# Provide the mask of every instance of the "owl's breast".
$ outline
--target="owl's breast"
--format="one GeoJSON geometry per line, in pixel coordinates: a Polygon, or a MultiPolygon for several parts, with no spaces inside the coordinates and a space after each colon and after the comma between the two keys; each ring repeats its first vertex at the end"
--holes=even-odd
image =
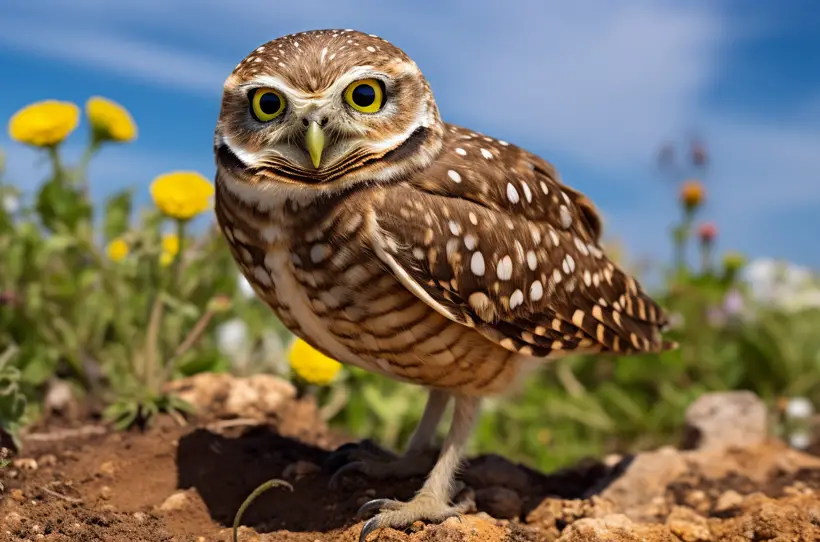
{"type": "Polygon", "coordinates": [[[333,359],[402,381],[479,393],[491,392],[515,370],[515,365],[509,362],[510,354],[471,329],[442,316],[399,282],[373,251],[366,221],[355,205],[342,205],[298,227],[283,221],[283,214],[273,214],[265,220],[225,207],[217,211],[220,223],[239,267],[259,295],[273,310],[286,327],[333,359]]]}

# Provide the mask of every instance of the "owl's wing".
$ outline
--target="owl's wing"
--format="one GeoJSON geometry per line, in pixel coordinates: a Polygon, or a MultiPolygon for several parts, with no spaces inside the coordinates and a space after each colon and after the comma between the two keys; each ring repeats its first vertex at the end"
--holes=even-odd
{"type": "Polygon", "coordinates": [[[638,282],[609,260],[600,247],[601,222],[592,204],[582,195],[561,184],[544,161],[515,147],[500,154],[509,162],[514,159],[514,171],[510,164],[476,170],[444,159],[410,181],[385,189],[367,212],[374,250],[399,281],[438,312],[479,332],[509,350],[542,357],[574,351],[649,352],[675,347],[662,339],[660,331],[667,321],[663,310],[644,293],[638,282]],[[460,182],[447,181],[456,170],[460,182]]]}

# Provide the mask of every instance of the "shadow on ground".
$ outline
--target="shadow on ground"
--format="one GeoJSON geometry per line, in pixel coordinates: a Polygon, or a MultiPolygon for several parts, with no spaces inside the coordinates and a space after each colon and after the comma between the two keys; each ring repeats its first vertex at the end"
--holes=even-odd
{"type": "MultiPolygon", "coordinates": [[[[198,429],[182,437],[177,448],[178,489],[196,489],[214,521],[225,526],[230,526],[241,503],[259,485],[273,478],[285,479],[293,484],[294,492],[278,487],[261,495],[245,512],[241,522],[259,532],[282,530],[294,532],[325,532],[352,524],[357,508],[373,497],[407,500],[422,486],[423,478],[379,480],[370,480],[356,474],[346,476],[337,490],[329,489],[328,482],[332,473],[321,469],[329,455],[328,451],[280,435],[268,427],[255,427],[236,437],[229,437],[203,429],[198,429]]],[[[602,491],[627,468],[629,458],[612,467],[596,462],[547,475],[494,455],[477,457],[466,464],[459,478],[473,491],[477,509],[498,518],[523,518],[546,497],[570,499],[587,498],[602,491]]]]}

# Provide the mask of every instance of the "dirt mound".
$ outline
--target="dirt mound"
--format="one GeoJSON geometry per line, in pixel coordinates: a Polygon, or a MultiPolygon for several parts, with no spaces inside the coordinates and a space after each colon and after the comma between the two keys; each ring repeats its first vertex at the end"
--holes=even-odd
{"type": "MultiPolygon", "coordinates": [[[[291,481],[294,492],[274,488],[260,497],[244,514],[240,540],[325,541],[356,541],[362,525],[353,518],[358,506],[375,496],[408,499],[424,480],[374,482],[351,475],[337,491],[328,489],[329,474],[321,468],[330,451],[347,440],[329,431],[311,400],[297,399],[291,385],[269,376],[236,379],[223,375],[205,375],[173,384],[191,401],[202,406],[201,416],[182,428],[170,418],[161,418],[150,430],[117,433],[96,425],[60,427],[52,421],[24,438],[26,457],[16,459],[2,480],[7,487],[0,506],[0,539],[63,541],[230,541],[233,516],[245,497],[257,486],[272,477],[291,481]]],[[[820,539],[820,458],[801,453],[765,436],[765,431],[747,420],[742,449],[715,439],[720,430],[703,413],[689,422],[707,446],[682,451],[670,448],[545,474],[491,455],[471,459],[460,477],[475,500],[477,508],[469,515],[437,525],[414,524],[405,532],[386,529],[370,537],[382,541],[548,541],[814,541],[820,539]]],[[[708,398],[717,404],[716,413],[737,407],[738,395],[708,398]]],[[[759,419],[758,407],[742,407],[759,419]]]]}

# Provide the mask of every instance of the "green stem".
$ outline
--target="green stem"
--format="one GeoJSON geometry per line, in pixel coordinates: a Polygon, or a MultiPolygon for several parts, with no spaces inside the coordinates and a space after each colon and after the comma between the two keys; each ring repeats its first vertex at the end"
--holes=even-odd
{"type": "Polygon", "coordinates": [[[89,185],[87,177],[88,173],[88,167],[91,159],[96,152],[100,147],[99,143],[96,139],[92,138],[91,142],[85,150],[77,166],[76,172],[78,187],[86,200],[89,198],[89,185]]]}
{"type": "Polygon", "coordinates": [[[157,388],[163,384],[157,382],[157,374],[160,368],[158,357],[163,356],[159,349],[159,334],[164,305],[161,295],[157,295],[152,306],[146,338],[145,348],[143,361],[145,365],[143,373],[143,382],[152,393],[160,391],[157,388]]]}
{"type": "Polygon", "coordinates": [[[65,174],[59,152],[58,145],[52,145],[47,148],[47,150],[52,162],[54,178],[56,182],[62,182],[65,174]]]}
{"type": "Polygon", "coordinates": [[[701,242],[701,258],[702,274],[706,275],[713,273],[713,266],[712,257],[711,242],[701,242]]]}
{"type": "Polygon", "coordinates": [[[242,503],[234,519],[233,526],[233,542],[238,542],[238,530],[242,516],[247,507],[260,495],[271,488],[278,487],[284,487],[292,492],[293,488],[291,484],[282,480],[276,479],[272,479],[257,487],[242,503]]]}
{"type": "Polygon", "coordinates": [[[179,248],[174,256],[172,263],[172,284],[171,282],[172,291],[177,291],[180,287],[181,265],[186,221],[177,218],[176,223],[176,233],[179,245],[179,248]]]}
{"type": "Polygon", "coordinates": [[[199,340],[207,329],[215,313],[210,310],[206,310],[193,327],[180,345],[178,346],[173,355],[168,361],[164,369],[164,381],[170,380],[173,375],[173,371],[179,359],[193,347],[199,340]]]}

